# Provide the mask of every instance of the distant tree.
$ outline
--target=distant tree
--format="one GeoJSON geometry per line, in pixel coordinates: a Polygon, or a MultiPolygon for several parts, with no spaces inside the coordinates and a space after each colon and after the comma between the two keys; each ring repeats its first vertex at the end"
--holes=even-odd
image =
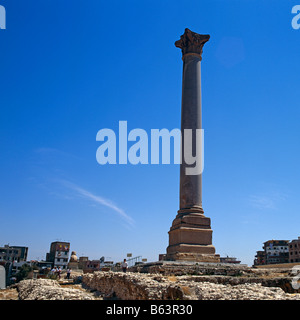
{"type": "Polygon", "coordinates": [[[36,270],[39,268],[35,266],[32,267],[27,264],[23,264],[25,265],[22,265],[19,271],[16,275],[16,281],[18,282],[27,278],[29,273],[34,270],[36,270]]]}

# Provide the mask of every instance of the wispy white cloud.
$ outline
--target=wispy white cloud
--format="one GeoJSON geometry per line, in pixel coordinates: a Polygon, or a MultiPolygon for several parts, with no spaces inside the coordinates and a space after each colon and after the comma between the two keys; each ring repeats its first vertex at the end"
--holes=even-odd
{"type": "Polygon", "coordinates": [[[251,195],[249,198],[249,200],[252,206],[259,209],[275,209],[276,207],[273,199],[269,197],[265,196],[251,195]]]}
{"type": "Polygon", "coordinates": [[[275,192],[268,194],[254,195],[250,195],[249,197],[249,201],[252,206],[259,209],[274,209],[272,210],[278,209],[278,204],[279,206],[280,202],[286,200],[287,196],[287,194],[275,192]]]}
{"type": "Polygon", "coordinates": [[[70,157],[78,159],[81,159],[76,155],[72,154],[68,152],[63,151],[55,148],[47,147],[42,147],[32,150],[37,154],[41,155],[42,156],[48,156],[50,155],[60,157],[70,157]]]}
{"type": "Polygon", "coordinates": [[[55,148],[45,147],[41,147],[33,150],[35,151],[33,152],[40,153],[48,153],[57,152],[61,152],[61,151],[55,148]]]}
{"type": "Polygon", "coordinates": [[[125,213],[123,209],[120,208],[115,204],[111,201],[100,196],[96,195],[85,189],[76,185],[76,184],[70,182],[65,180],[59,180],[60,183],[66,187],[73,190],[80,196],[90,200],[94,202],[93,203],[102,205],[107,207],[118,213],[121,218],[129,225],[132,226],[134,225],[134,221],[130,216],[125,213]]]}

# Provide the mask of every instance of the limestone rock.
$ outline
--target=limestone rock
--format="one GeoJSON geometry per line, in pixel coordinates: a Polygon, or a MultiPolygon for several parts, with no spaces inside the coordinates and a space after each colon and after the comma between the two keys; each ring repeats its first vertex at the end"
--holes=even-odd
{"type": "Polygon", "coordinates": [[[267,287],[262,285],[262,280],[253,278],[241,278],[237,277],[211,276],[163,276],[159,274],[151,274],[111,272],[95,272],[91,274],[83,274],[82,281],[86,287],[100,292],[107,297],[117,297],[123,300],[178,300],[273,300],[300,300],[300,294],[290,294],[285,292],[279,287],[267,287]]]}
{"type": "Polygon", "coordinates": [[[94,300],[93,295],[89,294],[77,289],[63,288],[59,285],[57,281],[53,280],[43,279],[39,279],[35,280],[24,280],[17,284],[17,288],[19,293],[19,299],[22,300],[94,300]]]}

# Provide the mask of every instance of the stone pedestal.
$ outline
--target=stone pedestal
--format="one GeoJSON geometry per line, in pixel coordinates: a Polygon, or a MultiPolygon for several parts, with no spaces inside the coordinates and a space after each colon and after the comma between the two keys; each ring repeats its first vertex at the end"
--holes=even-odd
{"type": "Polygon", "coordinates": [[[175,42],[175,46],[181,48],[183,64],[182,92],[181,128],[182,140],[180,174],[180,209],[169,231],[169,245],[167,249],[167,260],[182,260],[204,262],[219,262],[219,255],[215,255],[215,249],[212,243],[212,234],[210,218],[204,216],[204,211],[202,205],[202,171],[195,174],[190,174],[192,166],[185,158],[185,149],[189,148],[193,153],[198,152],[199,142],[196,141],[197,131],[202,129],[201,90],[201,68],[202,52],[204,44],[209,40],[210,36],[198,34],[186,29],[180,40],[175,42]],[[185,139],[185,135],[186,129],[192,130],[194,137],[191,141],[185,139]]]}
{"type": "Polygon", "coordinates": [[[212,244],[212,230],[210,224],[210,218],[206,217],[202,214],[196,213],[190,213],[185,215],[181,214],[177,215],[173,222],[169,232],[169,245],[167,249],[167,259],[176,261],[179,260],[205,262],[220,262],[219,255],[215,255],[215,248],[212,244]]]}

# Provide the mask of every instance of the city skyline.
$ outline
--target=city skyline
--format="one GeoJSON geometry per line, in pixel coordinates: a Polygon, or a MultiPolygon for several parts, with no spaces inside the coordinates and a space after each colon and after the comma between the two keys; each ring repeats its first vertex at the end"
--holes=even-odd
{"type": "Polygon", "coordinates": [[[128,129],[140,128],[150,133],[151,129],[167,129],[180,128],[182,64],[180,51],[173,45],[186,28],[212,36],[202,51],[202,108],[204,136],[203,206],[204,214],[210,217],[213,234],[212,241],[217,254],[237,257],[244,264],[252,265],[257,250],[261,250],[263,242],[274,239],[294,240],[299,237],[299,188],[300,173],[298,166],[300,155],[298,144],[300,134],[298,98],[300,67],[298,59],[300,30],[295,30],[292,25],[294,1],[280,2],[262,1],[192,1],[184,3],[177,1],[154,2],[134,1],[130,3],[91,1],[87,6],[76,0],[72,4],[50,1],[39,3],[32,1],[13,3],[4,0],[0,3],[6,8],[6,30],[0,30],[1,87],[0,91],[1,119],[1,222],[0,245],[29,246],[28,259],[45,258],[51,242],[60,239],[71,243],[71,250],[95,260],[103,256],[119,262],[129,253],[157,262],[159,254],[166,253],[169,229],[179,207],[179,164],[100,165],[96,159],[96,151],[100,144],[95,137],[99,129],[110,128],[118,133],[119,121],[127,121],[128,129]]]}

